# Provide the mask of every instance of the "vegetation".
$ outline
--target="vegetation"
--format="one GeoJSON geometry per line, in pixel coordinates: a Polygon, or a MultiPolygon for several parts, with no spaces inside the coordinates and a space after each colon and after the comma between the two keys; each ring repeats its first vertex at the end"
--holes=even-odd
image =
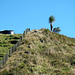
{"type": "Polygon", "coordinates": [[[19,39],[20,38],[20,34],[8,35],[10,34],[0,34],[0,59],[4,58],[3,57],[9,50],[19,39]]]}
{"type": "Polygon", "coordinates": [[[52,25],[52,21],[53,23],[55,21],[55,17],[54,16],[50,16],[49,18],[49,22],[51,27],[51,32],[53,27],[52,25]]]}
{"type": "Polygon", "coordinates": [[[27,33],[23,39],[23,42],[22,40],[21,44],[13,54],[8,60],[4,66],[0,71],[0,74],[3,75],[75,75],[75,40],[74,38],[70,38],[63,35],[58,34],[54,32],[52,32],[47,29],[41,29],[39,30],[32,30],[32,31],[27,33]]]}
{"type": "Polygon", "coordinates": [[[61,27],[56,27],[58,28],[53,28],[53,32],[59,33],[61,31],[60,28],[61,27]]]}

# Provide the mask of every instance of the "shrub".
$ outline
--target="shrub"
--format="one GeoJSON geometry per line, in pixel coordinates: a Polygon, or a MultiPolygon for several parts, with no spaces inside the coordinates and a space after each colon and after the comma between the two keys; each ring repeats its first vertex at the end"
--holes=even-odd
{"type": "Polygon", "coordinates": [[[50,32],[49,29],[46,29],[43,31],[47,34],[50,32]]]}
{"type": "Polygon", "coordinates": [[[61,31],[60,28],[61,27],[56,27],[58,28],[54,28],[53,31],[54,32],[59,33],[61,31]]]}

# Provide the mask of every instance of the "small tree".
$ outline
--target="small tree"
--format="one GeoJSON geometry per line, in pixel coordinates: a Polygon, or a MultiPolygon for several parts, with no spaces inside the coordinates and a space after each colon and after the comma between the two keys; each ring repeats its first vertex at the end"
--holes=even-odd
{"type": "Polygon", "coordinates": [[[55,21],[55,17],[54,16],[50,16],[49,18],[49,22],[51,27],[51,32],[53,28],[52,23],[53,22],[55,21]]]}
{"type": "Polygon", "coordinates": [[[53,31],[54,32],[59,33],[61,31],[60,28],[61,27],[56,27],[58,28],[54,28],[53,31]]]}

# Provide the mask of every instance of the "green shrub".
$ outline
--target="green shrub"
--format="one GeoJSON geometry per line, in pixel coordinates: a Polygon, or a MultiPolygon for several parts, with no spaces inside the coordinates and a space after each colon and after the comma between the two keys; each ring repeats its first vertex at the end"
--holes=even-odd
{"type": "Polygon", "coordinates": [[[46,29],[43,31],[47,34],[50,32],[49,29],[46,29]]]}

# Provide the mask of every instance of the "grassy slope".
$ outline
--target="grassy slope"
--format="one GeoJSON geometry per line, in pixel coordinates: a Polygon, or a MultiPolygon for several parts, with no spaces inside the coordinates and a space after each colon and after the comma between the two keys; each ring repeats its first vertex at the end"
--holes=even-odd
{"type": "Polygon", "coordinates": [[[20,34],[8,35],[10,34],[0,34],[0,59],[2,59],[2,58],[9,50],[19,39],[20,38],[20,34]],[[14,42],[14,43],[13,44],[13,42],[14,42]]]}
{"type": "Polygon", "coordinates": [[[40,30],[34,30],[28,33],[23,40],[21,44],[18,48],[16,52],[13,53],[12,57],[9,58],[9,59],[2,70],[0,71],[4,71],[0,74],[2,75],[4,73],[6,75],[10,74],[15,75],[15,74],[20,75],[24,74],[23,75],[27,74],[26,75],[30,74],[31,75],[31,74],[34,75],[32,74],[37,75],[43,74],[52,75],[74,75],[75,73],[75,39],[66,37],[67,36],[56,34],[58,33],[51,32],[47,29],[42,29],[40,30]]]}

